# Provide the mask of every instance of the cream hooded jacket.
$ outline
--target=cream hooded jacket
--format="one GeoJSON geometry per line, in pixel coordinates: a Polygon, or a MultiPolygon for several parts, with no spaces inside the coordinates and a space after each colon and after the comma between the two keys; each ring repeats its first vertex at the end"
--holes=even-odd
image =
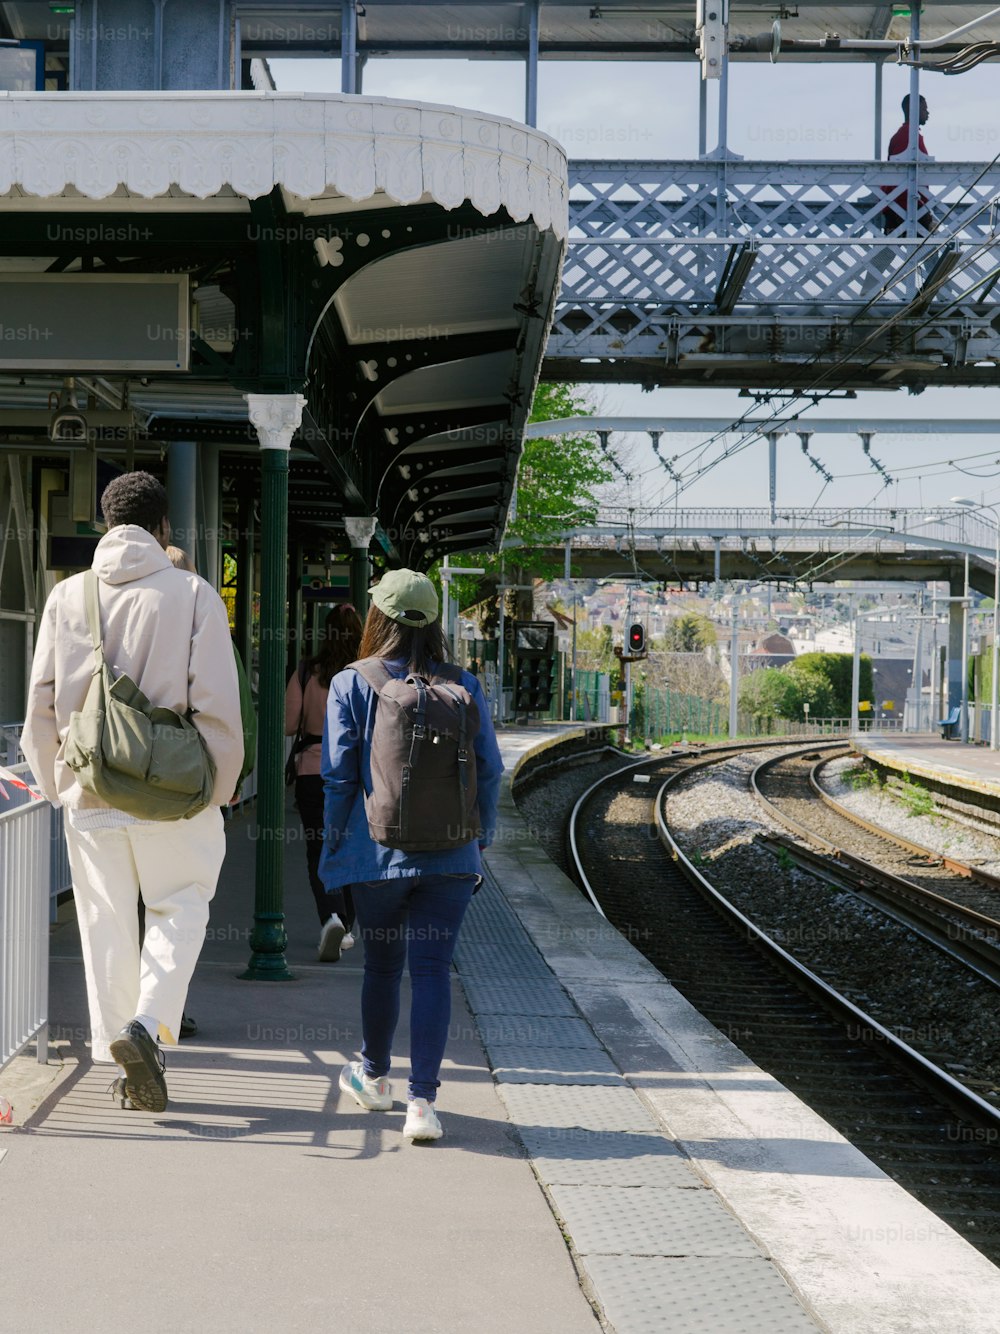
{"type": "MultiPolygon", "coordinates": [[[[110,530],[98,544],[92,566],[99,579],[100,620],[105,656],[114,677],[127,672],[153,704],[191,715],[217,768],[212,804],[225,805],[234,792],[242,766],[244,747],[238,684],[226,610],[216,591],[201,577],[174,568],[153,534],[136,525],[123,525],[110,530]]],[[[45,605],[33,662],[21,745],[38,785],[51,802],[81,809],[101,809],[105,804],[81,788],[61,758],[71,713],[82,708],[95,665],[84,600],[84,576],[81,572],[58,584],[45,605]]]]}

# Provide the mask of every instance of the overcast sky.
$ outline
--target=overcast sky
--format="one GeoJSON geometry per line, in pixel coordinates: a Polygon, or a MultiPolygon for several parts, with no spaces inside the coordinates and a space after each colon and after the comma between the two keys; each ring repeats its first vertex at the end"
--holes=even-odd
{"type": "MultiPolygon", "coordinates": [[[[822,404],[805,415],[918,419],[989,418],[998,421],[997,436],[875,436],[870,451],[895,479],[889,488],[865,458],[856,436],[813,436],[812,452],[836,478],[828,485],[803,456],[796,436],[780,442],[778,500],[785,506],[936,505],[957,494],[1000,503],[1000,388],[860,394],[856,401],[822,404]]],[[[698,65],[631,62],[542,62],[539,83],[539,128],[559,139],[572,158],[691,159],[698,154],[698,65]]],[[[874,85],[872,69],[863,65],[735,65],[731,68],[729,148],[749,159],[871,159],[874,149],[874,85]]],[[[474,108],[519,120],[524,116],[524,67],[514,61],[409,61],[385,59],[369,62],[364,75],[364,94],[474,108]]],[[[922,88],[931,108],[924,133],[929,153],[939,161],[989,162],[1000,150],[1000,63],[988,63],[962,76],[923,75],[922,88]]],[[[598,386],[593,393],[602,415],[741,417],[749,406],[734,390],[663,390],[645,394],[635,385],[598,386]]],[[[767,505],[767,445],[762,440],[705,472],[680,498],[682,507],[767,505]]],[[[339,91],[340,61],[274,61],[270,64],[279,90],[339,91]]],[[[636,504],[673,496],[673,488],[645,439],[625,443],[635,479],[630,490],[636,504]]],[[[884,145],[903,119],[898,103],[908,88],[908,72],[890,64],[884,74],[884,145]]],[[[661,441],[661,453],[686,455],[680,466],[692,470],[702,436],[687,435],[661,441]]],[[[698,467],[722,453],[725,440],[701,455],[698,467]]],[[[716,142],[710,119],[709,147],[716,142]]]]}

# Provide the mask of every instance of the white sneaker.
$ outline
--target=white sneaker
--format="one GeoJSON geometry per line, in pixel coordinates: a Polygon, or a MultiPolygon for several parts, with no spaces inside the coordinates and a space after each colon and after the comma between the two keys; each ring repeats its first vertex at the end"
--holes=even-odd
{"type": "Polygon", "coordinates": [[[339,1078],[339,1088],[350,1095],[365,1110],[390,1110],[393,1102],[390,1085],[385,1076],[381,1076],[375,1079],[365,1075],[362,1063],[358,1061],[344,1065],[339,1078]]]}
{"type": "Polygon", "coordinates": [[[404,1137],[412,1140],[439,1140],[443,1135],[443,1130],[433,1105],[423,1098],[415,1098],[408,1101],[406,1121],[403,1130],[404,1137]]]}
{"type": "Polygon", "coordinates": [[[355,947],[355,938],[351,931],[347,931],[341,942],[341,951],[342,951],[355,947]]]}
{"type": "Polygon", "coordinates": [[[318,948],[318,959],[322,962],[335,962],[340,959],[342,944],[345,934],[345,928],[339,916],[334,913],[322,927],[318,948]]]}

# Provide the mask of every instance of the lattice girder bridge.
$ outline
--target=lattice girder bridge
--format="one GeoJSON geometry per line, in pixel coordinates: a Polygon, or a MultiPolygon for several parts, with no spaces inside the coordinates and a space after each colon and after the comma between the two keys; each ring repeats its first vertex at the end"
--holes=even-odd
{"type": "Polygon", "coordinates": [[[771,162],[703,159],[671,162],[576,162],[571,165],[570,241],[556,317],[548,342],[544,375],[557,379],[666,385],[832,390],[905,387],[916,393],[928,385],[994,385],[1000,378],[1000,168],[967,163],[771,162]],[[924,235],[928,213],[937,225],[924,235]]]}
{"type": "MultiPolygon", "coordinates": [[[[601,505],[595,526],[567,532],[572,569],[577,577],[638,578],[655,582],[708,584],[731,580],[749,580],[808,588],[841,580],[929,582],[946,581],[957,589],[963,583],[965,558],[969,560],[969,587],[989,597],[993,592],[996,531],[990,518],[965,509],[944,507],[935,512],[890,507],[781,509],[775,514],[762,507],[682,509],[601,505]]],[[[546,552],[554,561],[564,554],[565,546],[554,546],[546,552]]],[[[509,540],[504,547],[511,553],[517,548],[509,540]]]]}

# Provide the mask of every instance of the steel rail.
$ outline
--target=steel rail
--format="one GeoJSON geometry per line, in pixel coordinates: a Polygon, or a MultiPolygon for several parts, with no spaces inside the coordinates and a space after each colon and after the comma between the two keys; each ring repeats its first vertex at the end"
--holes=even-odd
{"type": "MultiPolygon", "coordinates": [[[[774,821],[832,859],[844,872],[837,881],[878,909],[888,913],[935,946],[994,985],[1000,988],[1000,922],[884,869],[830,841],[787,814],[761,791],[759,778],[790,755],[762,762],[750,774],[750,788],[759,804],[774,821]]],[[[858,818],[853,821],[887,842],[924,858],[929,864],[943,860],[932,850],[899,838],[858,818]]],[[[822,871],[815,862],[809,869],[822,871]]]]}
{"type": "Polygon", "coordinates": [[[792,956],[718,891],[684,854],[670,833],[665,816],[665,797],[668,789],[696,765],[667,778],[655,797],[655,817],[661,843],[683,874],[724,917],[743,932],[802,987],[840,1017],[855,1025],[866,1043],[882,1042],[908,1071],[957,1113],[994,1134],[1000,1134],[1000,1110],[925,1057],[792,956]]]}
{"type": "MultiPolygon", "coordinates": [[[[625,773],[647,766],[663,763],[672,757],[685,758],[693,753],[705,756],[706,752],[693,752],[689,750],[666,752],[640,760],[599,778],[580,795],[571,812],[567,828],[567,838],[569,858],[577,874],[580,883],[592,905],[602,917],[606,916],[584,869],[579,849],[577,833],[578,819],[585,803],[602,784],[611,782],[625,773]]],[[[724,746],[712,747],[708,754],[723,759],[735,752],[765,748],[783,743],[780,738],[765,741],[747,742],[735,742],[724,746]]],[[[685,767],[684,772],[701,766],[693,764],[685,767]]],[[[805,750],[817,749],[814,744],[805,750]]],[[[706,764],[714,762],[706,757],[706,764]]]]}
{"type": "MultiPolygon", "coordinates": [[[[523,774],[517,773],[512,776],[511,784],[512,788],[519,787],[524,783],[529,781],[537,775],[553,767],[563,765],[572,760],[596,757],[608,753],[624,757],[625,753],[609,742],[587,750],[573,751],[549,760],[526,766],[527,771],[523,774]]],[[[611,727],[611,724],[601,726],[611,727]]]]}
{"type": "MultiPolygon", "coordinates": [[[[830,794],[823,789],[818,780],[819,770],[836,757],[831,756],[817,763],[810,772],[809,778],[810,786],[823,803],[838,815],[871,833],[906,850],[940,864],[957,875],[974,879],[1000,894],[1000,878],[971,865],[908,840],[878,824],[870,821],[845,807],[830,794]]],[[[992,922],[992,919],[983,917],[983,922],[992,922]]],[[[1000,926],[1000,923],[993,922],[994,927],[1000,926]]]]}

